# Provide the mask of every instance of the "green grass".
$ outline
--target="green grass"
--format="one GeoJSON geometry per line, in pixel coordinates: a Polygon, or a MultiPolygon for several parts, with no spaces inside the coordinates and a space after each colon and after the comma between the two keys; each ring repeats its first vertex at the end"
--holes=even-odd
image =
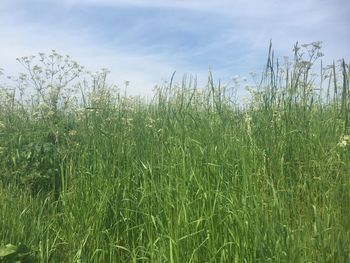
{"type": "Polygon", "coordinates": [[[308,79],[309,71],[296,66],[290,70],[291,76],[279,75],[270,56],[270,64],[254,100],[245,106],[231,101],[224,88],[214,84],[210,75],[208,87],[202,90],[186,82],[181,85],[175,83],[159,88],[153,100],[147,101],[108,93],[105,86],[85,96],[83,105],[77,108],[47,110],[35,105],[24,107],[23,103],[2,101],[0,115],[2,125],[0,133],[0,245],[24,243],[30,248],[36,261],[43,262],[350,262],[350,141],[344,136],[349,134],[347,115],[350,109],[348,80],[349,71],[346,65],[339,72],[344,74],[337,95],[332,80],[328,86],[333,95],[316,91],[308,79]],[[338,143],[345,140],[344,146],[338,143]]]}

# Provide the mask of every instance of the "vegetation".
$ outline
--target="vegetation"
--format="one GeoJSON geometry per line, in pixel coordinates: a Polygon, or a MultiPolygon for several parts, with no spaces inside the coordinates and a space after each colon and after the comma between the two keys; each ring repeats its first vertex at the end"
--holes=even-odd
{"type": "Polygon", "coordinates": [[[281,63],[275,60],[271,46],[267,64],[261,79],[247,88],[251,95],[243,105],[233,98],[240,84],[237,79],[227,85],[216,84],[209,73],[207,88],[197,88],[195,79],[185,78],[180,84],[173,81],[158,87],[152,100],[123,96],[117,88],[106,83],[107,70],[89,74],[74,61],[55,52],[19,59],[28,72],[1,85],[0,116],[0,262],[9,262],[9,255],[24,263],[28,257],[37,262],[350,262],[350,144],[349,113],[350,109],[349,66],[344,60],[327,67],[321,66],[321,72],[316,76],[313,69],[320,63],[320,43],[315,43],[294,47],[294,59],[281,63]]]}

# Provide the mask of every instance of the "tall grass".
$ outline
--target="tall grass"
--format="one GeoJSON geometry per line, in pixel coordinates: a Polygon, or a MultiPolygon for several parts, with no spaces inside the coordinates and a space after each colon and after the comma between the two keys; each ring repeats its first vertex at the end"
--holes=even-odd
{"type": "Polygon", "coordinates": [[[266,68],[261,80],[254,89],[249,89],[252,95],[249,103],[241,104],[234,100],[229,87],[215,83],[210,73],[207,88],[197,88],[195,79],[184,79],[182,83],[171,82],[157,88],[154,98],[150,101],[124,96],[105,83],[105,74],[95,75],[92,82],[82,81],[74,85],[81,95],[72,104],[62,92],[64,85],[51,101],[43,88],[28,104],[10,89],[4,87],[0,110],[1,129],[0,134],[1,158],[0,165],[0,245],[22,243],[30,247],[34,261],[42,262],[350,262],[350,208],[349,67],[346,62],[323,69],[319,80],[312,75],[312,67],[319,56],[319,42],[308,46],[295,47],[295,57],[291,63],[282,64],[275,60],[271,47],[266,68]]]}

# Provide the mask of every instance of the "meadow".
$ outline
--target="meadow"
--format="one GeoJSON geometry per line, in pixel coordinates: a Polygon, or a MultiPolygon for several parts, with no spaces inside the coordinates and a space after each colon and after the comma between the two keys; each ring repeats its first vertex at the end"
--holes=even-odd
{"type": "Polygon", "coordinates": [[[327,67],[321,63],[320,42],[307,45],[295,46],[293,58],[288,61],[278,61],[274,56],[271,47],[265,69],[261,75],[255,76],[255,84],[246,85],[250,95],[242,104],[236,94],[243,84],[236,79],[226,85],[214,80],[209,72],[207,87],[197,87],[196,78],[186,77],[179,83],[172,79],[156,88],[152,99],[127,96],[120,90],[106,81],[107,70],[86,74],[84,68],[66,56],[61,56],[55,52],[19,59],[27,71],[7,84],[1,84],[0,113],[0,262],[132,262],[350,262],[350,115],[349,64],[342,59],[327,67]]]}

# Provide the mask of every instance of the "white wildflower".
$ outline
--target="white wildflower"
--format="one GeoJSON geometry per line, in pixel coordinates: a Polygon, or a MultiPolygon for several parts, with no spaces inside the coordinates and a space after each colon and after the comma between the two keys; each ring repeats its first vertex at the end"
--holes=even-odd
{"type": "Polygon", "coordinates": [[[244,96],[242,100],[244,105],[248,105],[249,104],[249,100],[248,97],[245,96],[245,98],[244,96]]]}
{"type": "Polygon", "coordinates": [[[49,118],[55,115],[55,112],[51,110],[49,110],[47,114],[47,118],[48,116],[49,118]]]}
{"type": "Polygon", "coordinates": [[[350,146],[350,135],[345,135],[341,136],[341,137],[337,145],[341,148],[346,148],[349,144],[350,146]]]}
{"type": "Polygon", "coordinates": [[[68,133],[68,135],[72,137],[76,135],[77,135],[77,131],[75,130],[70,130],[68,133]]]}
{"type": "Polygon", "coordinates": [[[156,121],[152,118],[150,116],[147,120],[146,127],[151,128],[154,126],[155,122],[156,121]]]}
{"type": "Polygon", "coordinates": [[[133,119],[131,118],[122,118],[122,121],[127,125],[125,126],[132,127],[133,125],[133,119]]]}

